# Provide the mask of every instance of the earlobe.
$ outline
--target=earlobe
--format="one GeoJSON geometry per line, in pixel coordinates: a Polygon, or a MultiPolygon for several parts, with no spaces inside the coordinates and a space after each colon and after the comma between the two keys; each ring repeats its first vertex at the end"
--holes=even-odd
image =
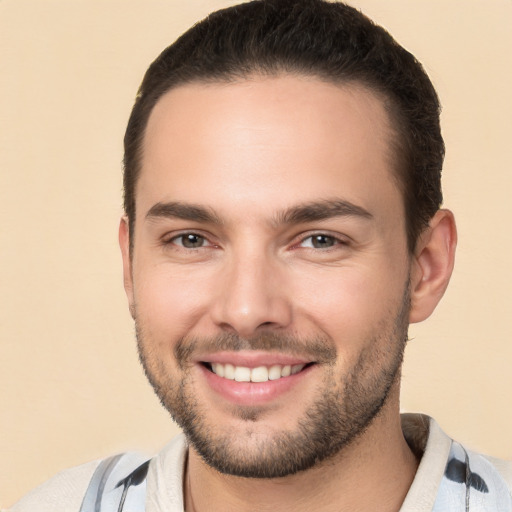
{"type": "Polygon", "coordinates": [[[134,315],[134,306],[133,283],[131,264],[130,244],[129,225],[129,221],[127,217],[123,216],[120,221],[119,230],[119,243],[122,255],[124,288],[128,299],[130,313],[133,318],[134,315]]]}
{"type": "Polygon", "coordinates": [[[438,211],[430,221],[429,226],[419,238],[412,264],[411,275],[411,300],[410,323],[421,322],[430,316],[443,296],[448,284],[453,270],[457,237],[455,221],[451,211],[443,209],[438,211]]]}

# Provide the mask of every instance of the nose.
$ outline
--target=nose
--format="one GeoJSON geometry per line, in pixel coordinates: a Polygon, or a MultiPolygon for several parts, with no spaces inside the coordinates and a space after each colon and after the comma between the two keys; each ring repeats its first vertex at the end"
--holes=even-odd
{"type": "Polygon", "coordinates": [[[292,323],[292,305],[289,295],[289,289],[286,285],[285,270],[271,257],[260,254],[246,255],[241,254],[226,261],[222,272],[218,275],[219,285],[215,301],[211,309],[211,314],[213,322],[224,331],[233,332],[244,338],[249,338],[256,335],[262,330],[277,330],[287,328],[292,323]]]}

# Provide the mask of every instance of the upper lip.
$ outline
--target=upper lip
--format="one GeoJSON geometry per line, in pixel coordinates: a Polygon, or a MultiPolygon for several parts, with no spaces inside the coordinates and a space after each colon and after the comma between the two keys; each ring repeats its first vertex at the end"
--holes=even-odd
{"type": "Polygon", "coordinates": [[[202,355],[196,358],[196,362],[205,363],[210,363],[231,364],[234,366],[241,366],[251,368],[265,366],[269,367],[275,365],[289,365],[306,364],[314,362],[309,359],[294,355],[282,353],[272,352],[252,351],[251,350],[235,352],[225,351],[202,355]]]}

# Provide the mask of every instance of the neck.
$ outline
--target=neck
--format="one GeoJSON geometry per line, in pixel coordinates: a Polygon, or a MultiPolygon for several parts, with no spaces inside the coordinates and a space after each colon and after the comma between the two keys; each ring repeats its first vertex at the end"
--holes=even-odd
{"type": "Polygon", "coordinates": [[[204,512],[210,510],[223,510],[227,512],[253,512],[256,502],[258,511],[300,512],[314,510],[325,512],[362,512],[378,510],[382,512],[397,512],[403,502],[414,477],[418,463],[403,437],[398,409],[398,399],[390,396],[388,402],[366,431],[357,439],[334,456],[308,470],[282,478],[270,479],[243,478],[222,474],[206,465],[196,452],[190,447],[186,477],[185,498],[186,512],[204,512]]]}

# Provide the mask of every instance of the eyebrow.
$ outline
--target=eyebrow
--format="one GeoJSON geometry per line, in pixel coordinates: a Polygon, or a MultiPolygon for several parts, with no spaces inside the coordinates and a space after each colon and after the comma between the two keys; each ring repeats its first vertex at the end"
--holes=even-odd
{"type": "Polygon", "coordinates": [[[278,214],[273,222],[276,224],[297,224],[317,221],[337,217],[357,217],[365,219],[372,219],[373,215],[368,211],[362,207],[345,200],[337,199],[331,199],[297,205],[278,214]]]}
{"type": "MultiPolygon", "coordinates": [[[[357,217],[365,219],[372,219],[373,215],[362,207],[345,200],[337,199],[331,199],[306,203],[298,205],[277,213],[270,222],[274,225],[295,224],[312,222],[337,217],[357,217]]],[[[158,202],[150,208],[146,215],[146,219],[156,219],[160,218],[177,219],[222,225],[223,221],[212,209],[199,205],[180,202],[158,202]]]]}
{"type": "Polygon", "coordinates": [[[160,218],[179,219],[205,223],[222,224],[221,220],[211,209],[198,205],[179,202],[165,202],[167,203],[158,202],[150,208],[146,215],[146,219],[156,219],[160,218]]]}

